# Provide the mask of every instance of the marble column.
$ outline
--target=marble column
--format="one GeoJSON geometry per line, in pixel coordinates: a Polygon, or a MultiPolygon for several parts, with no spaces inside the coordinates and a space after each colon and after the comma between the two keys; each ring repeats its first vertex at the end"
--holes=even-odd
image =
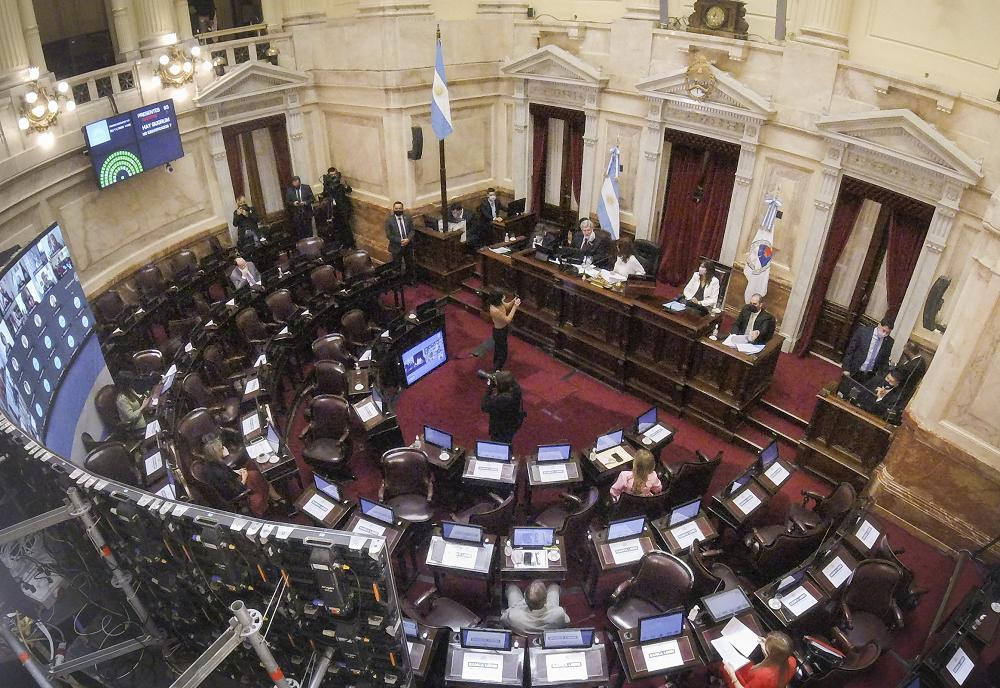
{"type": "Polygon", "coordinates": [[[32,0],[19,0],[19,11],[22,30],[30,64],[38,68],[40,73],[48,72],[40,38],[38,26],[33,6],[32,0]]]}
{"type": "Polygon", "coordinates": [[[596,167],[598,165],[596,145],[598,140],[598,110],[597,106],[598,94],[595,88],[591,93],[587,94],[584,110],[585,116],[585,128],[583,136],[582,179],[579,203],[580,217],[588,217],[596,209],[594,201],[594,185],[597,178],[596,167]]]}
{"type": "Polygon", "coordinates": [[[282,0],[262,0],[261,4],[262,10],[262,21],[267,25],[269,33],[276,33],[282,31],[283,5],[282,0]]]}
{"type": "Polygon", "coordinates": [[[641,137],[640,144],[641,157],[637,171],[634,214],[635,220],[635,235],[637,239],[651,240],[655,234],[653,223],[657,199],[656,192],[664,143],[664,125],[662,121],[662,100],[658,98],[647,98],[648,107],[646,121],[641,137]]]}
{"type": "Polygon", "coordinates": [[[797,4],[801,6],[801,24],[795,39],[801,42],[844,51],[848,50],[848,35],[853,7],[853,0],[810,0],[797,4]]]}
{"type": "Polygon", "coordinates": [[[30,66],[30,57],[22,28],[19,4],[19,0],[0,0],[0,81],[6,76],[25,69],[30,66]]]}
{"type": "Polygon", "coordinates": [[[139,57],[137,37],[135,9],[133,0],[111,0],[111,12],[118,53],[123,60],[132,60],[139,57]]]}
{"type": "Polygon", "coordinates": [[[178,40],[182,41],[193,37],[190,12],[187,0],[174,0],[174,10],[178,40]]]}
{"type": "MultiPolygon", "coordinates": [[[[526,80],[517,78],[514,88],[514,134],[507,144],[513,146],[512,155],[512,169],[511,174],[513,182],[515,198],[529,198],[530,170],[532,165],[530,148],[531,140],[529,123],[530,117],[528,100],[526,94],[526,80]]],[[[540,211],[536,208],[527,208],[535,213],[540,211]]]]}
{"type": "Polygon", "coordinates": [[[822,168],[819,189],[814,200],[814,209],[801,260],[793,280],[793,284],[781,323],[781,334],[785,339],[783,350],[787,352],[793,349],[800,334],[803,316],[811,293],[816,272],[825,246],[842,177],[842,163],[847,144],[830,140],[826,156],[822,164],[822,168]]]}
{"type": "Polygon", "coordinates": [[[732,266],[738,255],[740,241],[748,205],[750,188],[756,161],[756,156],[760,126],[754,123],[745,125],[730,204],[719,260],[725,264],[732,266]]]}
{"type": "Polygon", "coordinates": [[[176,19],[173,0],[135,0],[137,34],[139,49],[144,52],[163,46],[177,42],[176,19]]]}

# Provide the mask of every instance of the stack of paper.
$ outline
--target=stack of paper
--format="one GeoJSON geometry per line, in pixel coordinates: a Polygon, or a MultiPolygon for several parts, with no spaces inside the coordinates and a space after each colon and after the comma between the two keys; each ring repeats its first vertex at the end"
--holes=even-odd
{"type": "Polygon", "coordinates": [[[682,302],[673,301],[666,303],[662,304],[665,309],[675,312],[679,312],[683,311],[688,307],[682,302]]]}
{"type": "Polygon", "coordinates": [[[722,630],[723,637],[743,656],[749,656],[759,644],[760,638],[757,634],[744,624],[737,618],[733,616],[722,630]]]}
{"type": "Polygon", "coordinates": [[[631,539],[608,544],[611,552],[612,558],[615,564],[619,565],[639,560],[643,554],[643,549],[638,539],[631,539]]]}

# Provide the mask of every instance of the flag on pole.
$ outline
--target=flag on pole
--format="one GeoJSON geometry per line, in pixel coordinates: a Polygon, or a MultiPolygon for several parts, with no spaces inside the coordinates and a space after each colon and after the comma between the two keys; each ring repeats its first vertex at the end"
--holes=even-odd
{"type": "Polygon", "coordinates": [[[449,95],[445,75],[442,45],[439,37],[436,43],[436,54],[432,90],[431,113],[431,122],[434,133],[439,140],[445,139],[453,130],[450,109],[449,95]]]}
{"type": "Polygon", "coordinates": [[[613,239],[617,240],[620,232],[620,217],[618,176],[620,171],[620,151],[617,145],[610,149],[610,158],[598,203],[597,212],[601,227],[610,233],[613,239]]]}
{"type": "Polygon", "coordinates": [[[775,222],[782,205],[776,194],[768,194],[765,198],[764,202],[767,208],[760,226],[748,249],[744,269],[744,273],[747,279],[747,286],[745,292],[745,302],[749,302],[753,294],[766,295],[773,252],[773,234],[775,222]]]}

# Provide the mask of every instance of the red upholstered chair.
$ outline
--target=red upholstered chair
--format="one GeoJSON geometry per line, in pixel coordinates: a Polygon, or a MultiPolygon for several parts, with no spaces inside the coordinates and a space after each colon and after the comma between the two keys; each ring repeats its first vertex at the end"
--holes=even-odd
{"type": "Polygon", "coordinates": [[[190,464],[189,471],[190,479],[201,498],[201,503],[205,506],[212,508],[244,514],[251,514],[249,502],[251,491],[247,489],[227,500],[215,488],[206,475],[208,468],[205,460],[195,458],[190,464]]]}
{"type": "Polygon", "coordinates": [[[335,268],[330,265],[321,265],[310,271],[310,280],[314,295],[319,296],[332,297],[341,286],[341,284],[335,268]]]}
{"type": "Polygon", "coordinates": [[[651,520],[666,514],[667,505],[672,496],[666,491],[654,495],[642,496],[625,491],[620,494],[619,501],[610,503],[608,520],[617,520],[642,515],[651,520]]]}
{"type": "Polygon", "coordinates": [[[803,500],[801,505],[795,504],[791,505],[788,516],[789,521],[799,530],[805,530],[826,523],[836,528],[840,521],[854,506],[857,499],[856,489],[849,482],[842,482],[826,497],[807,490],[802,491],[803,500]],[[809,501],[813,501],[813,509],[807,508],[809,501]]]}
{"type": "Polygon", "coordinates": [[[844,648],[858,648],[875,641],[883,651],[891,646],[893,634],[903,627],[903,619],[896,601],[896,594],[903,578],[902,572],[893,562],[877,559],[869,559],[859,563],[840,600],[840,615],[832,634],[844,648]]]}
{"type": "Polygon", "coordinates": [[[296,244],[296,249],[298,254],[308,259],[315,259],[321,257],[325,243],[322,238],[314,237],[309,237],[299,240],[296,244]]]}
{"type": "Polygon", "coordinates": [[[710,459],[700,451],[696,451],[696,460],[672,464],[665,466],[666,472],[669,480],[663,491],[669,493],[668,506],[674,506],[688,502],[694,499],[702,498],[708,490],[715,472],[722,461],[723,454],[720,450],[715,457],[710,459]]]}
{"type": "Polygon", "coordinates": [[[343,259],[344,271],[344,279],[348,281],[357,279],[369,273],[374,269],[374,265],[370,256],[367,251],[361,249],[357,249],[346,254],[343,259]]]}
{"type": "Polygon", "coordinates": [[[561,533],[569,555],[578,561],[586,559],[587,536],[589,527],[596,516],[600,502],[600,491],[595,485],[579,496],[567,492],[560,495],[561,501],[536,516],[534,521],[537,526],[553,528],[561,533]]]}
{"type": "Polygon", "coordinates": [[[307,441],[303,455],[308,464],[322,474],[344,474],[350,472],[348,466],[351,451],[350,440],[350,406],[345,397],[323,394],[313,398],[309,406],[310,421],[300,434],[300,439],[307,441]]]}
{"type": "Polygon", "coordinates": [[[228,425],[232,423],[239,417],[241,397],[235,395],[232,386],[211,386],[206,385],[200,374],[196,371],[186,375],[182,382],[182,389],[192,400],[198,406],[206,407],[220,425],[228,425]]]}
{"type": "Polygon", "coordinates": [[[903,577],[900,585],[897,589],[896,600],[901,609],[906,610],[916,609],[920,599],[929,590],[917,586],[913,570],[906,566],[899,558],[906,552],[904,548],[892,549],[888,537],[882,537],[877,544],[874,555],[878,558],[893,562],[900,570],[903,577]]]}
{"type": "Polygon", "coordinates": [[[234,381],[242,379],[247,362],[246,357],[227,351],[220,343],[214,343],[205,347],[202,360],[205,379],[212,386],[232,385],[234,381]]]}
{"type": "Polygon", "coordinates": [[[637,573],[619,585],[612,595],[612,601],[607,610],[607,619],[621,634],[637,628],[639,619],[667,611],[683,604],[692,591],[694,579],[691,569],[684,561],[666,552],[654,550],[644,555],[640,561],[637,573]]]}
{"type": "Polygon", "coordinates": [[[121,483],[135,487],[140,487],[144,484],[140,477],[132,454],[124,444],[112,441],[100,445],[88,453],[84,461],[84,468],[88,471],[121,483]]]}
{"type": "Polygon", "coordinates": [[[348,381],[346,368],[341,362],[330,360],[318,360],[314,366],[315,384],[315,394],[329,394],[341,396],[346,396],[348,392],[348,381]]]}
{"type": "Polygon", "coordinates": [[[128,438],[141,437],[142,433],[133,429],[130,424],[121,420],[117,408],[118,388],[114,385],[105,385],[99,389],[94,398],[95,408],[109,438],[128,438]]]}
{"type": "Polygon", "coordinates": [[[728,564],[712,560],[723,553],[720,549],[708,549],[704,541],[696,540],[690,548],[690,558],[691,568],[694,575],[694,590],[697,595],[702,596],[725,590],[741,587],[745,590],[751,590],[754,586],[737,574],[728,564]]]}
{"type": "Polygon", "coordinates": [[[509,534],[514,522],[516,503],[516,495],[513,491],[505,497],[489,492],[488,497],[463,510],[452,515],[453,521],[482,527],[487,532],[499,536],[509,534]]]}
{"type": "Polygon", "coordinates": [[[427,458],[423,451],[407,447],[389,450],[381,458],[381,464],[383,479],[379,494],[379,500],[391,507],[400,518],[411,523],[429,523],[433,517],[434,510],[431,502],[433,495],[433,482],[427,458]]]}

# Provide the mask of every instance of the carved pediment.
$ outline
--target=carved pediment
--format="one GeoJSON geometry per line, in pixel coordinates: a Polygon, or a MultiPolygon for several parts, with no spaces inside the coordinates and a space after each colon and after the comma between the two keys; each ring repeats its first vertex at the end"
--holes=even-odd
{"type": "Polygon", "coordinates": [[[512,62],[500,69],[506,76],[576,85],[585,85],[595,87],[604,87],[609,79],[601,75],[600,69],[586,62],[557,46],[546,45],[512,62]]]}
{"type": "Polygon", "coordinates": [[[935,171],[968,184],[975,184],[982,176],[981,164],[963,152],[958,146],[930,124],[908,109],[893,109],[824,117],[817,121],[817,127],[829,137],[875,154],[935,171]]]}
{"type": "Polygon", "coordinates": [[[704,78],[711,84],[710,88],[699,90],[693,88],[690,76],[691,68],[685,67],[663,74],[647,78],[636,84],[636,89],[647,94],[679,105],[696,106],[703,108],[708,105],[717,110],[764,120],[770,118],[775,111],[769,99],[760,94],[734,77],[729,73],[710,64],[703,64],[704,78]]]}
{"type": "Polygon", "coordinates": [[[301,87],[310,84],[310,77],[306,74],[260,61],[241,64],[202,90],[194,100],[195,104],[201,107],[213,106],[239,99],[243,99],[301,87]]]}

